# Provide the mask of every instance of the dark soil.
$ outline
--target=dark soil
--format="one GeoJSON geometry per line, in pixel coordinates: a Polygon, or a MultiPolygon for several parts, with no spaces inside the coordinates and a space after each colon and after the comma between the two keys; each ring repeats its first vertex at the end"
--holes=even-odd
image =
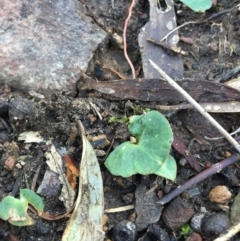
{"type": "MultiPolygon", "coordinates": [[[[97,157],[101,166],[104,185],[104,191],[105,209],[120,207],[135,203],[135,192],[139,185],[144,185],[148,191],[157,183],[154,190],[155,196],[168,193],[179,185],[183,184],[198,173],[188,164],[181,160],[182,156],[174,149],[171,153],[177,161],[178,169],[176,181],[172,182],[150,175],[145,177],[137,175],[127,179],[113,176],[108,172],[103,164],[109,151],[129,138],[127,124],[122,121],[123,116],[129,117],[134,114],[142,114],[145,108],[155,109],[158,103],[127,100],[113,100],[77,89],[74,94],[64,93],[56,93],[43,99],[15,90],[8,91],[5,86],[2,90],[0,110],[0,199],[9,194],[19,197],[19,188],[30,188],[36,175],[37,179],[33,187],[35,192],[41,183],[44,175],[48,168],[44,155],[47,147],[42,143],[26,144],[18,140],[18,135],[24,131],[38,131],[47,140],[51,139],[56,148],[60,149],[64,147],[77,165],[81,161],[82,144],[77,129],[77,120],[81,120],[84,126],[89,140],[94,136],[105,135],[112,144],[102,147],[93,144],[94,148],[105,151],[97,157]],[[6,160],[13,156],[16,162],[13,168],[6,168],[6,160]],[[116,119],[113,123],[109,122],[111,116],[116,119]],[[98,117],[97,111],[102,116],[102,120],[98,117]],[[35,172],[40,165],[40,173],[35,172]],[[21,166],[17,165],[24,159],[21,166]],[[90,102],[96,107],[94,109],[90,102]]],[[[240,64],[240,47],[239,42],[240,30],[239,21],[240,15],[238,9],[205,23],[187,25],[179,30],[179,35],[193,39],[194,44],[190,45],[180,41],[179,46],[184,50],[189,52],[189,56],[183,56],[184,70],[184,77],[194,81],[205,80],[215,82],[222,82],[226,73],[240,64]]],[[[130,3],[124,0],[112,1],[114,8],[111,7],[110,0],[103,1],[89,0],[86,4],[95,22],[109,32],[109,36],[97,50],[86,74],[95,80],[104,81],[120,79],[118,75],[109,70],[111,68],[127,78],[131,78],[131,71],[123,55],[122,45],[117,42],[114,33],[122,36],[123,26],[130,3]]],[[[203,171],[207,167],[218,162],[226,157],[226,152],[234,153],[234,149],[230,145],[216,146],[225,141],[203,141],[204,136],[217,137],[221,135],[196,112],[192,110],[183,110],[172,113],[165,113],[172,127],[174,134],[182,138],[185,145],[189,147],[189,151],[196,157],[203,171]]],[[[200,212],[204,207],[211,215],[222,211],[228,216],[232,202],[225,205],[224,212],[222,206],[210,202],[208,196],[211,189],[218,185],[226,185],[234,196],[239,193],[240,173],[238,166],[230,166],[221,172],[201,182],[179,197],[196,213],[200,212]]],[[[0,219],[0,240],[20,240],[24,241],[37,240],[61,240],[62,235],[67,221],[67,217],[54,221],[45,220],[30,213],[37,222],[33,226],[25,227],[15,227],[0,219]]],[[[138,77],[143,77],[141,66],[141,58],[138,47],[137,38],[139,30],[148,20],[148,0],[139,0],[133,11],[133,15],[128,28],[127,37],[129,54],[136,69],[138,77]]],[[[203,14],[195,13],[179,3],[176,4],[177,18],[177,24],[180,25],[188,21],[200,21],[222,10],[232,8],[238,2],[221,0],[210,10],[203,14]]],[[[124,212],[108,213],[108,222],[106,226],[108,239],[112,239],[112,228],[122,220],[136,221],[137,212],[133,209],[124,212]]],[[[63,214],[66,210],[62,202],[58,199],[58,195],[50,196],[43,196],[45,211],[55,215],[63,214]]],[[[236,130],[240,125],[239,114],[227,114],[212,115],[230,132],[236,130]]],[[[157,224],[174,240],[185,240],[180,228],[171,228],[165,222],[162,216],[157,224]]],[[[204,240],[213,240],[213,237],[200,233],[204,240]]],[[[137,234],[139,238],[146,233],[146,228],[137,234]]],[[[240,240],[240,235],[236,235],[232,240],[240,240]]],[[[155,237],[150,240],[160,240],[155,237]]]]}

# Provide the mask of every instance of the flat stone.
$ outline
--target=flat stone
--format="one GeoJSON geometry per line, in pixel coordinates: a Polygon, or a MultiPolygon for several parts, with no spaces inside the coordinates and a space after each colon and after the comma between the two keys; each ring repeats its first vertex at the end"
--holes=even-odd
{"type": "Polygon", "coordinates": [[[201,238],[200,234],[196,233],[194,233],[190,234],[190,236],[185,240],[188,241],[202,241],[202,236],[201,238]]]}
{"type": "Polygon", "coordinates": [[[165,223],[169,228],[173,230],[177,230],[183,225],[187,223],[193,215],[194,213],[194,211],[192,207],[186,202],[179,198],[177,198],[168,205],[163,211],[162,217],[165,223]]]}
{"type": "Polygon", "coordinates": [[[156,203],[158,200],[157,196],[156,196],[155,192],[146,192],[148,191],[146,186],[142,184],[140,184],[137,188],[135,192],[136,203],[135,204],[135,208],[137,215],[136,223],[138,232],[139,231],[141,231],[147,228],[148,225],[152,223],[156,223],[159,219],[161,215],[162,211],[162,207],[156,203]]]}
{"type": "Polygon", "coordinates": [[[11,0],[2,0],[0,4],[0,83],[6,83],[15,88],[27,90],[33,90],[44,93],[52,93],[57,90],[71,91],[80,76],[81,71],[85,72],[93,55],[93,52],[106,36],[106,33],[97,26],[93,24],[91,18],[85,15],[86,9],[78,0],[54,0],[50,1],[46,0],[36,1],[19,0],[15,1],[11,0]]]}
{"type": "Polygon", "coordinates": [[[218,236],[223,233],[231,226],[231,222],[230,221],[227,213],[220,213],[220,212],[218,213],[206,214],[203,219],[202,222],[201,228],[202,230],[202,236],[208,239],[209,240],[213,240],[218,236]]]}

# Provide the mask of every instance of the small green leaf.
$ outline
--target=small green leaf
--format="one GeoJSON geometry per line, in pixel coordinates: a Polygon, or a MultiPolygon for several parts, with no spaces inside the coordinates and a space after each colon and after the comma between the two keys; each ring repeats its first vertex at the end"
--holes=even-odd
{"type": "Polygon", "coordinates": [[[24,202],[17,199],[12,196],[6,196],[2,201],[0,204],[0,216],[3,220],[7,220],[12,217],[12,212],[14,215],[13,210],[13,208],[19,210],[18,215],[20,217],[26,216],[25,215],[25,213],[27,209],[27,202],[24,202]]]}
{"type": "Polygon", "coordinates": [[[28,203],[32,205],[38,212],[39,215],[41,215],[43,211],[43,202],[40,196],[39,197],[36,193],[29,189],[20,189],[20,197],[23,201],[25,199],[28,203]]]}
{"type": "Polygon", "coordinates": [[[197,12],[204,12],[206,10],[211,8],[212,4],[212,0],[179,0],[182,2],[194,11],[197,12]]]}
{"type": "Polygon", "coordinates": [[[136,116],[131,117],[128,128],[132,136],[136,137],[137,143],[135,144],[128,142],[122,143],[109,155],[105,163],[105,165],[113,175],[119,175],[124,177],[128,177],[137,173],[144,175],[147,175],[153,173],[157,175],[162,176],[171,180],[174,180],[176,176],[176,164],[174,158],[169,155],[170,150],[173,139],[173,134],[170,125],[165,117],[156,111],[151,111],[144,115],[136,116]]]}
{"type": "Polygon", "coordinates": [[[0,204],[0,216],[3,220],[7,220],[10,223],[16,226],[22,226],[31,225],[35,222],[34,221],[31,217],[28,216],[27,211],[28,203],[22,200],[19,200],[11,196],[6,196],[2,201],[0,204]]]}
{"type": "Polygon", "coordinates": [[[109,118],[109,123],[115,123],[116,121],[116,117],[112,116],[109,118]]]}
{"type": "Polygon", "coordinates": [[[35,208],[36,208],[39,213],[43,213],[43,203],[40,197],[34,192],[28,189],[21,189],[20,192],[20,199],[17,199],[11,196],[7,196],[3,198],[2,202],[0,204],[0,218],[1,218],[16,226],[23,226],[30,225],[34,224],[34,220],[27,214],[28,203],[29,203],[35,208]]]}
{"type": "Polygon", "coordinates": [[[126,115],[125,113],[125,115],[121,117],[121,122],[123,123],[127,123],[128,121],[128,117],[126,115]]]}
{"type": "Polygon", "coordinates": [[[180,235],[184,236],[185,239],[191,234],[192,230],[188,224],[184,224],[181,228],[181,230],[180,235]]]}

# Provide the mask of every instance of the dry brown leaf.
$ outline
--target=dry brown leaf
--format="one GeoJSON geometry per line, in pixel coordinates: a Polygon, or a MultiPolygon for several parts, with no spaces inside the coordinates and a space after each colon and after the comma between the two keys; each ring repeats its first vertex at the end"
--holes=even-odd
{"type": "Polygon", "coordinates": [[[153,60],[156,64],[162,68],[167,74],[174,78],[181,78],[183,71],[183,67],[182,60],[180,56],[175,54],[174,55],[170,54],[168,49],[176,48],[179,38],[177,30],[169,36],[165,42],[161,42],[162,47],[158,46],[149,41],[150,40],[160,44],[160,40],[173,29],[177,27],[176,20],[174,5],[172,0],[166,0],[166,9],[160,8],[158,5],[158,1],[154,0],[149,0],[150,12],[150,20],[146,24],[140,31],[138,38],[141,53],[143,69],[145,78],[159,78],[159,74],[152,68],[149,62],[149,59],[153,60]]]}
{"type": "Polygon", "coordinates": [[[48,140],[47,145],[51,144],[49,149],[45,154],[47,161],[46,161],[50,169],[51,170],[59,175],[59,179],[62,185],[62,188],[61,193],[59,198],[64,204],[67,210],[67,211],[71,209],[74,203],[75,193],[75,192],[69,183],[66,175],[64,169],[63,171],[62,158],[60,154],[59,154],[53,144],[49,141],[48,140]]]}
{"type": "Polygon", "coordinates": [[[83,145],[82,159],[81,159],[79,179],[79,191],[78,196],[74,210],[65,230],[61,241],[100,241],[104,239],[104,233],[102,230],[103,208],[104,208],[103,201],[103,186],[101,173],[97,158],[91,145],[85,136],[83,127],[81,123],[79,123],[81,129],[81,133],[83,145]]]}
{"type": "Polygon", "coordinates": [[[66,173],[68,178],[68,182],[69,182],[73,189],[75,189],[77,184],[77,180],[76,180],[79,175],[79,171],[78,170],[74,164],[73,160],[72,159],[69,155],[66,154],[62,156],[64,157],[66,164],[66,173]]]}

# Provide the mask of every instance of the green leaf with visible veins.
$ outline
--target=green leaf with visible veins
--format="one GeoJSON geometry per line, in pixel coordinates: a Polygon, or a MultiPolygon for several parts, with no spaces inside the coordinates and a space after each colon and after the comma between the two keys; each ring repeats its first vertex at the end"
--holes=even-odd
{"type": "Polygon", "coordinates": [[[174,158],[169,154],[173,138],[173,134],[169,123],[163,115],[156,111],[151,111],[143,115],[131,117],[130,122],[128,127],[130,134],[136,138],[137,142],[136,144],[129,142],[122,143],[109,155],[105,163],[105,165],[113,175],[119,175],[124,177],[128,177],[138,173],[143,175],[154,174],[173,180],[176,178],[176,164],[174,158]]]}

